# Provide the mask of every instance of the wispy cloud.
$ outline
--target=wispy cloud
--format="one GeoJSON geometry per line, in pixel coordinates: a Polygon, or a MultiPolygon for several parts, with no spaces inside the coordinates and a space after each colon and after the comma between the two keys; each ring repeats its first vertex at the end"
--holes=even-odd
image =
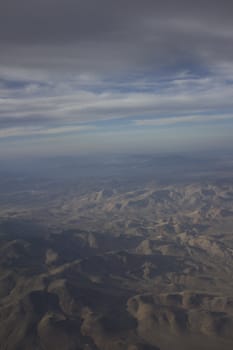
{"type": "Polygon", "coordinates": [[[63,1],[45,0],[34,2],[27,0],[18,1],[13,0],[9,3],[0,2],[0,138],[52,135],[98,129],[98,123],[121,124],[127,123],[133,127],[166,125],[186,123],[210,123],[223,120],[231,121],[231,111],[233,111],[233,24],[232,20],[233,6],[231,1],[221,3],[217,0],[166,0],[162,1],[136,0],[63,1]]]}
{"type": "Polygon", "coordinates": [[[184,115],[192,115],[192,120],[198,122],[215,120],[215,115],[224,115],[233,109],[233,83],[226,83],[226,77],[211,74],[206,77],[175,76],[171,78],[152,82],[147,76],[141,80],[137,78],[117,83],[98,80],[94,81],[84,89],[79,87],[79,80],[68,81],[52,84],[27,83],[23,86],[14,88],[5,86],[1,88],[3,98],[0,99],[1,106],[0,113],[0,127],[8,129],[18,127],[30,131],[30,127],[52,128],[56,125],[62,126],[67,124],[88,123],[93,124],[103,121],[108,121],[117,119],[122,120],[142,119],[155,118],[154,124],[158,123],[158,118],[163,118],[163,124],[167,123],[170,118],[173,123],[184,115]],[[213,117],[207,117],[211,113],[213,117]]]}
{"type": "Polygon", "coordinates": [[[233,112],[232,114],[218,115],[188,115],[176,117],[172,117],[168,118],[167,117],[154,119],[147,119],[137,120],[135,121],[135,125],[140,126],[144,126],[148,127],[155,126],[166,126],[180,124],[195,123],[199,123],[199,124],[217,121],[217,122],[230,120],[233,121],[233,112]]]}
{"type": "Polygon", "coordinates": [[[64,126],[49,128],[42,128],[28,127],[8,128],[0,130],[0,137],[1,139],[5,138],[14,137],[37,136],[55,136],[61,134],[63,135],[73,133],[78,133],[82,132],[92,131],[96,130],[96,127],[92,126],[87,126],[79,125],[81,126],[76,126],[72,125],[74,126],[64,126]]]}

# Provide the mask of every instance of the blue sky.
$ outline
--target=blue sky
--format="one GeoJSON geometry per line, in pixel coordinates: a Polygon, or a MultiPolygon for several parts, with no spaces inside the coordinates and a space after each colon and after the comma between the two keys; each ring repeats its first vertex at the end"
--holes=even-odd
{"type": "Polygon", "coordinates": [[[131,152],[208,149],[232,147],[231,134],[233,126],[233,42],[232,6],[228,3],[208,0],[194,3],[187,1],[118,1],[100,1],[97,8],[94,1],[59,1],[60,6],[53,13],[51,0],[41,2],[38,8],[33,7],[28,0],[24,0],[24,9],[14,0],[8,7],[0,5],[1,17],[9,19],[1,22],[0,49],[2,53],[0,60],[0,156],[35,154],[61,154],[97,152],[131,152]]]}

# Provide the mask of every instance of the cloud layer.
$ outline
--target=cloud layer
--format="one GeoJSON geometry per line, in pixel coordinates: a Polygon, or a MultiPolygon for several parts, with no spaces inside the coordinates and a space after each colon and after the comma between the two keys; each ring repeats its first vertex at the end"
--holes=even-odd
{"type": "Polygon", "coordinates": [[[232,44],[233,28],[232,18],[233,6],[231,1],[207,0],[190,1],[170,0],[159,1],[149,0],[101,0],[97,2],[93,0],[37,0],[10,0],[0,3],[0,27],[1,57],[2,64],[51,70],[56,69],[67,71],[75,69],[79,71],[100,71],[126,69],[142,69],[155,68],[162,65],[176,65],[198,61],[207,63],[231,62],[233,57],[233,48],[232,44]]]}
{"type": "Polygon", "coordinates": [[[231,113],[233,109],[233,2],[226,0],[199,0],[195,1],[183,0],[158,1],[152,0],[81,0],[8,0],[0,4],[0,138],[67,133],[71,131],[82,132],[86,130],[94,130],[108,122],[127,123],[132,126],[165,126],[171,124],[213,122],[225,120],[231,121],[231,113]]]}

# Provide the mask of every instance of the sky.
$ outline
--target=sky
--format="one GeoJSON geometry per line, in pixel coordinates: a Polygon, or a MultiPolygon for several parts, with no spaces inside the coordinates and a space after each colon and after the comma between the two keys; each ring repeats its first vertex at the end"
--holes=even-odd
{"type": "Polygon", "coordinates": [[[0,157],[35,155],[47,155],[113,152],[153,152],[177,150],[212,150],[233,148],[232,132],[233,124],[233,2],[229,0],[162,0],[22,0],[0,0],[0,157]]]}

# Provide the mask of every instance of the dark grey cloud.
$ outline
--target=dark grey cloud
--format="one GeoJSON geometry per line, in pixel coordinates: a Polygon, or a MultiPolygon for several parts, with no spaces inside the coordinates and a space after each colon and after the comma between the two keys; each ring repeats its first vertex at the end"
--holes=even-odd
{"type": "Polygon", "coordinates": [[[82,40],[95,39],[107,35],[120,35],[129,29],[136,32],[142,21],[148,18],[165,20],[171,18],[185,18],[190,19],[197,18],[210,22],[214,21],[218,25],[231,24],[233,7],[232,2],[227,0],[201,0],[192,1],[186,0],[166,0],[162,1],[150,0],[97,0],[43,0],[39,1],[35,0],[9,0],[0,2],[0,12],[1,16],[0,29],[0,38],[3,40],[26,42],[61,42],[65,40],[82,40]]]}
{"type": "Polygon", "coordinates": [[[178,0],[163,1],[149,0],[81,0],[9,0],[0,2],[0,48],[1,52],[0,65],[6,66],[31,67],[43,70],[76,71],[108,72],[112,70],[116,72],[126,69],[151,69],[164,66],[191,64],[197,63],[206,65],[218,62],[230,62],[233,58],[233,3],[228,0],[204,0],[200,1],[178,0]]]}

